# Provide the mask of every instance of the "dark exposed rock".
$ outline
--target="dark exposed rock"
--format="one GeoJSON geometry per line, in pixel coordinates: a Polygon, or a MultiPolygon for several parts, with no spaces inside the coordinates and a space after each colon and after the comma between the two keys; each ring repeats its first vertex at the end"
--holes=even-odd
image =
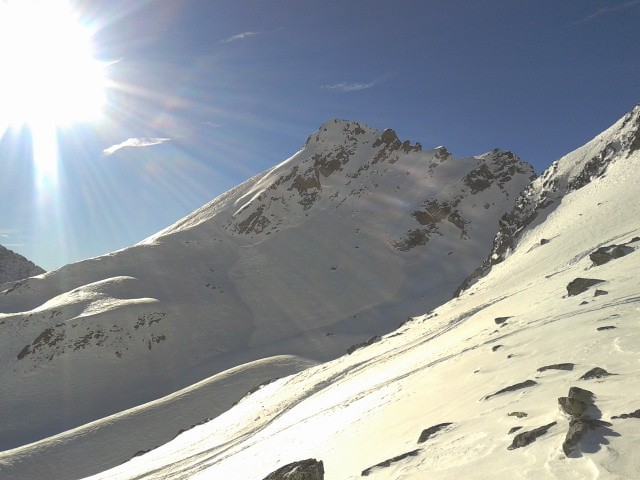
{"type": "Polygon", "coordinates": [[[577,295],[589,289],[592,286],[604,282],[604,280],[598,279],[594,279],[578,277],[569,283],[566,288],[567,288],[568,296],[572,296],[577,295]]]}
{"type": "Polygon", "coordinates": [[[293,462],[282,467],[263,478],[263,480],[324,480],[324,469],[323,462],[312,459],[307,459],[301,461],[293,462]]]}
{"type": "Polygon", "coordinates": [[[590,431],[600,427],[606,427],[611,426],[611,423],[606,422],[596,419],[586,418],[583,417],[579,418],[571,418],[568,431],[562,446],[565,455],[569,456],[575,451],[584,435],[590,431]]]}
{"type": "Polygon", "coordinates": [[[351,346],[347,349],[347,354],[351,354],[357,350],[371,345],[374,343],[381,341],[381,337],[377,335],[370,337],[369,339],[364,342],[359,343],[351,346]]]}
{"type": "Polygon", "coordinates": [[[397,145],[396,149],[400,147],[401,143],[399,140],[395,131],[391,129],[385,129],[382,133],[381,138],[375,141],[372,146],[375,148],[384,144],[389,147],[393,147],[397,145]]]}
{"type": "Polygon", "coordinates": [[[45,273],[44,270],[23,256],[10,250],[1,245],[0,246],[0,283],[11,282],[21,280],[28,277],[45,273]]]}
{"type": "Polygon", "coordinates": [[[567,397],[562,397],[558,399],[559,404],[562,411],[571,417],[568,430],[562,446],[565,454],[569,456],[575,452],[581,440],[586,433],[597,428],[611,426],[610,423],[599,420],[600,412],[595,405],[595,395],[590,391],[576,387],[571,387],[567,397]]]}
{"type": "Polygon", "coordinates": [[[573,417],[580,417],[584,415],[587,411],[589,407],[589,404],[575,398],[565,397],[559,397],[558,401],[560,408],[567,414],[573,417]]]}
{"type": "Polygon", "coordinates": [[[523,418],[528,416],[528,414],[524,412],[515,411],[517,412],[512,412],[508,413],[508,416],[513,416],[519,418],[523,418]]]}
{"type": "Polygon", "coordinates": [[[270,223],[269,219],[262,215],[265,209],[265,205],[261,205],[245,219],[237,224],[236,230],[241,234],[248,234],[253,232],[258,233],[262,232],[270,223]]]}
{"type": "Polygon", "coordinates": [[[510,435],[523,428],[522,426],[516,426],[509,429],[508,433],[510,435]]]}
{"type": "Polygon", "coordinates": [[[604,246],[599,248],[590,254],[589,257],[593,263],[594,266],[599,266],[609,262],[614,259],[620,258],[633,252],[635,249],[626,245],[612,245],[608,246],[604,246]]]}
{"type": "Polygon", "coordinates": [[[530,380],[526,380],[526,381],[515,384],[504,388],[496,392],[485,397],[485,400],[501,394],[510,392],[518,390],[535,386],[537,382],[530,380]]]}
{"type": "Polygon", "coordinates": [[[51,327],[46,329],[35,338],[31,345],[27,345],[17,354],[17,359],[20,360],[29,354],[34,353],[39,350],[54,346],[65,339],[66,334],[62,326],[56,325],[56,327],[51,327]]]}
{"type": "Polygon", "coordinates": [[[512,318],[511,316],[507,316],[505,317],[498,317],[494,319],[494,322],[498,325],[504,324],[508,319],[512,318]]]}
{"type": "Polygon", "coordinates": [[[544,238],[540,240],[540,245],[544,245],[549,243],[551,241],[549,240],[544,238]]]}
{"type": "Polygon", "coordinates": [[[598,289],[596,289],[594,293],[594,297],[605,295],[609,294],[607,293],[609,292],[604,290],[598,289]]]}
{"type": "Polygon", "coordinates": [[[562,370],[569,371],[573,370],[573,369],[575,365],[572,363],[559,363],[561,364],[556,364],[544,366],[537,369],[538,372],[541,372],[552,369],[557,370],[562,370]]]}
{"type": "Polygon", "coordinates": [[[472,194],[476,194],[490,187],[495,179],[494,175],[486,164],[482,164],[482,165],[468,173],[463,180],[464,184],[470,188],[472,194]]]}
{"type": "Polygon", "coordinates": [[[616,375],[606,371],[606,370],[600,367],[595,367],[587,372],[581,377],[579,378],[582,380],[586,380],[602,378],[612,375],[616,375]]]}
{"type": "Polygon", "coordinates": [[[406,232],[405,237],[398,241],[391,242],[393,247],[400,251],[408,251],[418,246],[427,244],[432,233],[438,230],[434,227],[430,226],[427,228],[414,229],[406,232]]]}
{"type": "Polygon", "coordinates": [[[496,351],[504,345],[496,345],[492,347],[492,351],[494,352],[496,351]]]}
{"type": "MultiPolygon", "coordinates": [[[[393,463],[400,461],[406,458],[418,455],[421,449],[417,449],[394,457],[386,460],[366,469],[362,471],[361,476],[367,476],[375,470],[377,469],[389,467],[393,463]]],[[[272,480],[270,479],[263,479],[266,480],[272,480]]]]}
{"type": "Polygon", "coordinates": [[[443,429],[451,425],[451,422],[447,422],[438,424],[428,428],[422,431],[417,443],[423,443],[431,437],[443,429]]]}
{"type": "Polygon", "coordinates": [[[618,328],[615,326],[609,325],[607,326],[602,326],[597,328],[597,331],[602,331],[607,330],[614,329],[618,328]]]}
{"type": "Polygon", "coordinates": [[[532,443],[539,437],[545,434],[552,426],[556,425],[556,422],[552,422],[542,426],[529,431],[524,432],[517,434],[514,438],[512,444],[507,448],[510,450],[523,447],[528,445],[532,443]]]}
{"type": "Polygon", "coordinates": [[[615,419],[621,419],[636,418],[640,419],[640,409],[638,409],[634,411],[629,413],[622,414],[618,416],[613,416],[610,418],[615,419]]]}

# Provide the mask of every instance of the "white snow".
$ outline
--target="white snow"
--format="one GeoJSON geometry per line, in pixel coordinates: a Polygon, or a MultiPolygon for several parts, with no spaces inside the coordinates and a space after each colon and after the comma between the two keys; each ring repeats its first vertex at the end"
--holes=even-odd
{"type": "MultiPolygon", "coordinates": [[[[640,236],[640,181],[634,173],[640,166],[639,151],[621,150],[624,160],[610,163],[606,175],[563,197],[555,210],[521,236],[513,253],[460,296],[384,335],[382,340],[331,361],[307,368],[312,362],[338,356],[346,346],[402,322],[410,309],[430,310],[442,302],[487,253],[496,227],[470,221],[466,240],[453,222],[442,222],[426,246],[400,253],[391,246],[407,228],[421,227],[410,214],[428,200],[449,201],[469,188],[459,179],[502,154],[496,151],[471,159],[438,158],[440,150],[402,154],[394,163],[369,163],[366,175],[351,177],[371,158],[378,131],[336,120],[325,125],[293,158],[255,178],[137,247],[22,283],[10,293],[0,323],[9,334],[0,346],[3,392],[12,392],[0,406],[10,434],[19,437],[22,427],[43,428],[42,441],[0,453],[0,475],[4,478],[47,478],[47,466],[59,472],[59,478],[78,478],[166,441],[183,421],[198,423],[209,406],[219,416],[132,460],[91,477],[95,479],[190,478],[260,479],[285,464],[310,457],[324,461],[326,480],[359,479],[366,468],[373,479],[528,478],[635,478],[640,466],[635,451],[640,440],[640,418],[611,418],[640,409],[640,283],[638,279],[640,236]],[[272,186],[296,164],[301,174],[317,153],[340,156],[335,144],[355,149],[340,176],[330,176],[310,210],[294,205],[300,197],[291,183],[272,186]],[[601,419],[612,424],[589,433],[575,458],[567,458],[561,448],[570,421],[557,404],[573,385],[592,391],[601,419]],[[54,302],[56,308],[41,308],[54,298],[156,299],[151,303],[104,310],[87,324],[73,301],[54,302]],[[55,340],[61,321],[66,335],[50,348],[37,349],[20,363],[15,354],[47,326],[55,340]],[[588,255],[600,246],[627,243],[636,251],[594,268],[588,255]],[[120,329],[91,339],[89,347],[59,352],[71,331],[90,327],[92,333],[120,329]],[[234,228],[260,211],[259,201],[271,215],[266,229],[240,234],[234,228]],[[557,422],[529,446],[508,450],[515,434],[557,422]],[[38,405],[57,405],[55,417],[80,422],[75,430],[56,433],[50,410],[38,415],[38,405]],[[605,280],[577,296],[567,296],[566,285],[578,276],[605,280]],[[69,401],[75,410],[66,413],[60,378],[69,378],[75,394],[89,395],[69,401]],[[297,372],[260,388],[223,413],[226,406],[258,382],[297,372]],[[596,365],[616,375],[598,379],[578,379],[596,365]],[[418,445],[421,430],[450,421],[448,426],[418,445]],[[160,395],[169,383],[179,392],[136,408],[129,408],[160,395]],[[537,384],[489,397],[500,389],[529,380],[537,384]],[[575,365],[572,371],[538,368],[568,361],[575,365]],[[374,468],[378,463],[418,449],[412,456],[374,468]],[[15,418],[19,401],[33,419],[15,418]],[[196,385],[215,364],[218,374],[196,385]],[[238,214],[240,197],[254,200],[238,214]],[[111,412],[98,397],[108,391],[111,412]],[[43,371],[65,372],[48,379],[43,371]],[[513,412],[527,412],[526,418],[507,415],[513,412]],[[497,317],[511,317],[499,326],[497,317]]],[[[503,191],[495,184],[475,195],[461,195],[458,210],[466,220],[486,211],[495,217],[526,183],[522,173],[519,189],[503,191]]],[[[598,150],[590,144],[564,158],[563,165],[578,163],[598,150]]],[[[616,141],[618,133],[609,133],[603,144],[616,141]]]]}
{"type": "Polygon", "coordinates": [[[387,459],[420,448],[419,454],[371,471],[370,478],[398,479],[503,478],[637,478],[640,465],[636,452],[640,436],[640,420],[611,418],[640,409],[640,283],[637,276],[640,260],[638,251],[595,268],[587,255],[602,245],[629,242],[640,233],[636,212],[640,210],[640,181],[633,173],[640,165],[639,155],[611,165],[606,176],[565,197],[559,207],[540,225],[528,233],[511,256],[459,298],[387,335],[381,342],[269,385],[218,418],[137,459],[93,479],[148,478],[233,478],[260,479],[284,464],[310,457],[324,461],[326,479],[360,479],[362,471],[387,459]],[[568,459],[560,448],[568,428],[569,418],[558,409],[558,397],[566,396],[571,385],[592,391],[602,419],[613,424],[588,435],[581,455],[568,459]],[[548,432],[526,447],[507,450],[515,434],[508,431],[518,425],[525,431],[557,421],[548,432]],[[576,277],[600,278],[607,295],[594,296],[595,287],[569,298],[565,286],[576,277]],[[422,429],[445,422],[453,423],[421,445],[416,443],[422,429]],[[580,380],[580,376],[597,365],[616,375],[600,379],[580,380]],[[536,386],[485,398],[504,387],[531,379],[536,386]],[[538,371],[539,367],[568,362],[575,364],[573,371],[555,370],[538,371]],[[493,319],[505,316],[512,316],[501,328],[493,319]],[[525,419],[507,415],[512,412],[527,412],[525,419]],[[616,329],[596,330],[605,325],[616,329]],[[541,238],[551,241],[541,246],[541,238]]]}

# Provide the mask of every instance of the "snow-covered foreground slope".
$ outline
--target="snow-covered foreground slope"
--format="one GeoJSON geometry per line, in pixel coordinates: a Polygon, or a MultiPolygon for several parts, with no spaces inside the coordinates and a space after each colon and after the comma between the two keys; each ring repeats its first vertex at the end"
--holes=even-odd
{"type": "MultiPolygon", "coordinates": [[[[605,479],[638,478],[640,433],[640,224],[639,145],[631,143],[608,162],[606,175],[598,175],[585,185],[557,199],[558,206],[540,222],[522,231],[513,250],[485,276],[455,299],[421,317],[417,317],[375,343],[337,359],[267,385],[215,419],[178,436],[171,442],[93,479],[188,478],[225,478],[259,480],[290,462],[313,458],[323,462],[324,476],[308,477],[342,480],[366,477],[383,479],[520,478],[605,479]]],[[[561,167],[583,161],[583,148],[564,158],[561,167]]]]}
{"type": "MultiPolygon", "coordinates": [[[[532,168],[510,153],[497,150],[472,158],[455,158],[442,147],[429,150],[399,140],[391,129],[381,132],[355,122],[331,121],[310,137],[304,147],[291,158],[221,196],[168,229],[131,248],[78,263],[23,281],[3,285],[0,291],[0,450],[7,450],[44,440],[28,450],[9,451],[2,457],[9,466],[18,455],[35,464],[61,446],[57,435],[74,428],[82,429],[83,458],[94,459],[104,453],[105,428],[93,428],[105,417],[129,418],[126,411],[178,391],[219,373],[234,385],[208,402],[198,402],[183,423],[169,422],[161,429],[119,431],[121,447],[108,455],[114,465],[174,437],[177,432],[228,408],[256,383],[274,378],[272,364],[260,361],[283,355],[295,360],[287,364],[287,374],[343,354],[353,344],[390,331],[410,315],[416,315],[446,301],[465,276],[479,264],[491,244],[500,217],[510,209],[517,195],[533,176],[532,168]]],[[[16,471],[0,463],[0,478],[16,471]]],[[[93,471],[106,467],[100,460],[93,471]]]]}

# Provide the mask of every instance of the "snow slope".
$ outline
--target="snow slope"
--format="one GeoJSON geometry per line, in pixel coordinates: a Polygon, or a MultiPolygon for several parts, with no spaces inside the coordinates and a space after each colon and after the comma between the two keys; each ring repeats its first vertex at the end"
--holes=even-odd
{"type": "MultiPolygon", "coordinates": [[[[265,386],[217,418],[180,435],[167,444],[92,479],[191,478],[227,478],[257,480],[292,462],[312,458],[323,461],[325,480],[348,480],[366,476],[376,479],[526,478],[601,479],[638,479],[640,432],[640,259],[640,180],[636,174],[640,166],[637,141],[618,150],[606,163],[606,175],[596,175],[580,187],[556,196],[556,207],[541,220],[524,228],[507,256],[457,298],[413,320],[369,346],[265,386]]],[[[620,142],[619,131],[614,128],[561,160],[556,168],[564,171],[587,160],[601,141],[620,142]]],[[[640,107],[630,117],[637,124],[640,107]]]]}
{"type": "Polygon", "coordinates": [[[355,122],[329,121],[290,159],[231,190],[173,226],[131,248],[63,267],[56,271],[3,286],[0,295],[0,415],[3,419],[0,437],[0,477],[35,471],[24,462],[42,465],[63,450],[61,445],[82,446],[81,472],[87,474],[132,458],[133,454],[172,439],[178,431],[222,412],[242,397],[251,386],[343,354],[349,346],[394,329],[403,320],[443,303],[489,249],[499,220],[534,174],[531,167],[510,153],[497,150],[472,158],[455,158],[442,147],[430,150],[398,140],[393,130],[381,132],[355,122]],[[145,430],[119,429],[120,446],[104,459],[104,443],[115,435],[103,427],[138,414],[135,408],[145,403],[150,416],[164,414],[163,398],[212,377],[211,388],[201,391],[216,392],[215,401],[196,401],[187,418],[158,427],[143,422],[145,430]],[[82,432],[82,440],[64,431],[82,432]],[[284,358],[275,369],[272,358],[284,358]]]}

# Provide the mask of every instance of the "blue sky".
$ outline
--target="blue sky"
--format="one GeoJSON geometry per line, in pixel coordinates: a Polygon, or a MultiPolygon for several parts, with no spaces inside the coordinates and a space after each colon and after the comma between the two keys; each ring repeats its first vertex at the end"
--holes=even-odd
{"type": "Polygon", "coordinates": [[[33,163],[33,135],[28,125],[15,125],[5,131],[0,142],[0,242],[48,269],[129,246],[164,228],[230,188],[291,156],[322,123],[335,117],[356,120],[380,129],[393,128],[402,140],[420,141],[425,148],[444,145],[457,156],[480,154],[497,147],[515,152],[540,172],[554,160],[591,139],[640,102],[640,1],[524,1],[253,1],[173,0],[105,2],[78,0],[73,3],[82,20],[92,28],[95,57],[109,63],[105,69],[109,82],[105,112],[99,119],[58,128],[57,181],[44,186],[33,163]]]}

